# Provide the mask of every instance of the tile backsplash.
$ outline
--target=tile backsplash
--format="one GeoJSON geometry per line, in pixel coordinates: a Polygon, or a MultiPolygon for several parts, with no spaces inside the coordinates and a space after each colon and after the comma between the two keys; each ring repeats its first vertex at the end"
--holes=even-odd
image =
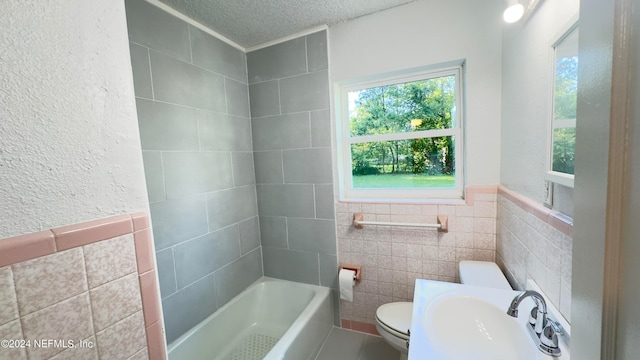
{"type": "Polygon", "coordinates": [[[354,302],[340,301],[340,315],[343,324],[374,324],[376,310],[381,304],[397,301],[413,301],[414,282],[417,278],[454,282],[458,281],[458,262],[464,260],[494,261],[496,245],[496,186],[468,187],[465,204],[402,204],[337,202],[336,207],[338,254],[340,263],[362,264],[363,280],[354,286],[354,302]],[[448,215],[449,232],[442,232],[428,228],[411,228],[365,225],[363,229],[357,229],[352,226],[354,212],[363,212],[365,221],[435,223],[438,215],[448,215]]]}
{"type": "Polygon", "coordinates": [[[546,208],[500,185],[498,193],[497,206],[497,246],[496,261],[508,278],[514,288],[519,289],[524,289],[526,280],[530,278],[536,282],[551,301],[560,311],[568,321],[570,321],[571,307],[572,249],[572,228],[570,224],[571,219],[566,218],[554,211],[546,208]]]}

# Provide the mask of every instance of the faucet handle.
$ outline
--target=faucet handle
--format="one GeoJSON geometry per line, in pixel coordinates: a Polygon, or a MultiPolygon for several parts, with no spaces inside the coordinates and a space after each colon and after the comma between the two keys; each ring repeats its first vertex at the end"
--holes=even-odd
{"type": "Polygon", "coordinates": [[[543,329],[543,330],[541,334],[540,335],[540,342],[547,347],[553,349],[557,349],[558,347],[558,341],[557,334],[555,330],[553,325],[549,324],[543,329]]]}
{"type": "Polygon", "coordinates": [[[547,317],[547,322],[548,326],[552,327],[555,333],[556,334],[560,336],[564,335],[565,334],[565,330],[564,329],[560,323],[551,319],[547,317]]]}

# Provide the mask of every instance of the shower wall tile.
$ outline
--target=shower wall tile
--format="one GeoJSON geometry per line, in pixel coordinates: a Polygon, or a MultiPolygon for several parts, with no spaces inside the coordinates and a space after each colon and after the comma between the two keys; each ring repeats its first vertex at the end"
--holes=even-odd
{"type": "Polygon", "coordinates": [[[91,308],[93,317],[94,327],[96,331],[102,330],[120,321],[138,311],[142,310],[142,306],[138,275],[136,272],[118,279],[90,290],[91,308]]]}
{"type": "Polygon", "coordinates": [[[283,114],[304,111],[316,110],[329,108],[329,95],[328,70],[301,75],[280,80],[280,96],[281,110],[283,114]]]}
{"type": "Polygon", "coordinates": [[[336,240],[333,204],[333,188],[329,104],[329,90],[327,68],[328,61],[326,49],[327,33],[323,31],[248,53],[249,87],[252,121],[255,175],[260,219],[260,231],[265,275],[289,280],[326,286],[337,287],[337,271],[336,240]]]}
{"type": "Polygon", "coordinates": [[[254,152],[254,158],[256,182],[260,184],[284,184],[282,151],[277,150],[275,151],[264,151],[254,152]]]}
{"type": "Polygon", "coordinates": [[[168,152],[163,154],[163,168],[165,172],[164,178],[165,182],[167,198],[174,199],[194,194],[209,192],[233,187],[233,179],[230,154],[222,152],[168,152]]]}
{"type": "Polygon", "coordinates": [[[131,61],[133,72],[134,90],[136,95],[142,98],[153,99],[153,92],[152,88],[150,67],[149,60],[149,53],[148,48],[138,45],[134,43],[130,43],[130,49],[131,61]]]}
{"type": "Polygon", "coordinates": [[[304,36],[278,44],[247,53],[248,78],[250,84],[281,78],[304,73],[307,71],[306,56],[306,44],[304,36]]]}
{"type": "Polygon", "coordinates": [[[317,32],[306,36],[307,51],[308,71],[311,72],[328,69],[327,37],[324,32],[317,32]]]}
{"type": "Polygon", "coordinates": [[[214,275],[210,274],[176,293],[162,300],[162,305],[166,330],[166,335],[167,343],[171,343],[181,335],[203,320],[218,309],[216,302],[214,275]]]}
{"type": "Polygon", "coordinates": [[[332,168],[332,157],[330,148],[315,148],[309,149],[287,150],[283,151],[284,183],[290,183],[323,184],[331,184],[333,179],[332,168]]]}
{"type": "Polygon", "coordinates": [[[88,291],[87,278],[84,267],[83,253],[81,249],[77,248],[67,251],[61,252],[16,264],[12,266],[13,275],[15,283],[15,292],[17,296],[20,314],[25,315],[50,306],[70,297],[88,291]]]}
{"type": "Polygon", "coordinates": [[[161,296],[163,299],[176,292],[177,288],[175,269],[173,254],[173,248],[169,248],[156,252],[156,258],[161,296]]]}
{"type": "Polygon", "coordinates": [[[237,187],[249,185],[255,185],[256,181],[255,182],[254,160],[252,152],[232,152],[231,156],[233,171],[233,185],[237,187]]]}
{"type": "Polygon", "coordinates": [[[333,185],[314,185],[315,202],[316,212],[316,217],[322,219],[335,219],[334,203],[334,196],[333,185]]]}
{"type": "Polygon", "coordinates": [[[260,239],[260,228],[259,219],[257,216],[239,223],[239,231],[241,254],[244,255],[252,251],[257,248],[261,246],[260,239]]]}
{"type": "Polygon", "coordinates": [[[240,293],[255,281],[262,276],[262,271],[263,267],[262,260],[262,255],[260,249],[256,249],[226,266],[214,274],[216,287],[216,302],[219,304],[224,304],[240,293]]]}
{"type": "Polygon", "coordinates": [[[338,281],[338,268],[337,255],[319,254],[320,274],[320,285],[322,286],[329,287],[335,289],[339,288],[338,281]]]}
{"type": "Polygon", "coordinates": [[[198,150],[199,146],[198,131],[196,112],[194,109],[170,104],[155,102],[138,98],[136,102],[142,150],[198,150]]]}
{"type": "Polygon", "coordinates": [[[290,217],[315,218],[313,185],[309,184],[296,184],[294,185],[257,185],[258,199],[258,210],[261,215],[268,216],[283,216],[290,217]]]}
{"type": "Polygon", "coordinates": [[[193,64],[204,68],[238,81],[245,83],[247,82],[246,59],[245,53],[193,26],[189,25],[192,48],[193,64]]]}
{"type": "Polygon", "coordinates": [[[310,133],[309,113],[298,113],[292,114],[252,119],[253,139],[253,147],[255,151],[292,149],[309,148],[311,142],[310,133]]]}
{"type": "Polygon", "coordinates": [[[198,126],[200,137],[200,142],[201,150],[206,151],[252,151],[251,124],[249,118],[235,116],[213,112],[198,110],[198,126]]]}
{"type": "Polygon", "coordinates": [[[189,61],[190,57],[189,36],[188,25],[183,21],[174,17],[143,0],[125,0],[128,32],[130,41],[153,48],[179,59],[189,61]]]}
{"type": "Polygon", "coordinates": [[[227,110],[229,114],[245,117],[250,117],[249,98],[249,94],[247,85],[230,79],[225,79],[225,85],[227,101],[227,110]]]}
{"type": "Polygon", "coordinates": [[[312,147],[331,147],[331,132],[332,126],[331,124],[330,113],[328,109],[310,111],[311,129],[311,135],[312,147]]]}
{"type": "Polygon", "coordinates": [[[153,223],[153,230],[155,246],[157,251],[164,249],[168,247],[192,238],[202,235],[208,232],[208,225],[206,204],[206,200],[199,196],[185,197],[187,198],[176,199],[150,204],[151,216],[153,223]]]}
{"type": "Polygon", "coordinates": [[[153,83],[154,96],[155,100],[215,111],[226,112],[226,107],[224,83],[224,77],[209,71],[193,66],[188,63],[151,50],[151,64],[153,83]]]}
{"type": "Polygon", "coordinates": [[[240,245],[238,237],[238,227],[234,225],[182,243],[174,247],[175,268],[178,287],[180,289],[211,273],[225,265],[230,263],[240,257],[240,245]]]}
{"type": "Polygon", "coordinates": [[[279,80],[269,81],[249,85],[250,97],[250,104],[251,116],[255,118],[260,117],[271,116],[280,114],[279,91],[278,87],[279,85],[279,80]]]}
{"type": "MultiPolygon", "coordinates": [[[[132,0],[128,7],[139,7],[127,14],[130,30],[134,36],[129,39],[136,52],[132,57],[134,76],[145,79],[150,70],[152,99],[146,91],[136,91],[139,119],[152,219],[161,295],[165,304],[176,311],[165,311],[166,339],[174,339],[224,304],[200,304],[201,298],[209,291],[202,287],[209,279],[212,299],[214,275],[226,268],[243,254],[249,254],[261,247],[257,212],[256,177],[254,167],[252,129],[246,54],[204,31],[139,0],[132,0]],[[165,19],[172,34],[166,35],[160,29],[156,34],[143,28],[150,19],[158,20],[152,27],[162,27],[165,19]],[[182,35],[180,44],[185,50],[184,54],[172,50],[174,39],[182,35]],[[142,60],[146,51],[148,60],[146,69],[142,60]],[[190,308],[196,309],[192,315],[184,313],[190,308]],[[218,239],[218,232],[226,234],[224,239],[218,239]],[[140,39],[142,32],[150,39],[140,39]],[[179,29],[170,24],[181,24],[179,29]]],[[[251,283],[263,275],[261,271],[250,273],[251,283]]],[[[247,280],[241,274],[231,274],[231,279],[247,280]]],[[[157,333],[159,328],[146,324],[157,333]]]]}
{"type": "Polygon", "coordinates": [[[315,252],[321,254],[336,255],[335,227],[335,221],[331,220],[315,219],[306,219],[290,218],[287,222],[287,228],[289,249],[295,250],[315,252]]]}
{"type": "Polygon", "coordinates": [[[209,193],[207,203],[207,209],[209,220],[209,231],[213,231],[219,229],[255,216],[257,216],[258,212],[256,204],[256,192],[254,186],[245,186],[227,190],[209,193]]]}
{"type": "Polygon", "coordinates": [[[154,202],[166,200],[166,196],[164,180],[164,176],[162,162],[162,154],[158,151],[142,151],[143,158],[144,170],[149,202],[154,202]]]}
{"type": "Polygon", "coordinates": [[[287,239],[287,217],[281,217],[265,216],[261,214],[260,217],[260,227],[261,241],[262,245],[275,248],[287,248],[288,244],[287,239]]]}
{"type": "Polygon", "coordinates": [[[286,280],[319,285],[320,279],[318,263],[318,255],[317,253],[267,247],[263,245],[264,270],[265,276],[273,277],[286,280]]]}

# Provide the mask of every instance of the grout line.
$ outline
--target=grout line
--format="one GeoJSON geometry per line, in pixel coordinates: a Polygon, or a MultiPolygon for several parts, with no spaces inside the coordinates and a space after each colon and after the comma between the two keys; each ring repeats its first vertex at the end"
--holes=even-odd
{"type": "Polygon", "coordinates": [[[193,50],[191,34],[191,25],[189,24],[187,24],[188,34],[189,56],[190,54],[190,63],[193,64],[193,50]]]}
{"type": "MultiPolygon", "coordinates": [[[[176,290],[173,294],[169,295],[170,296],[174,294],[179,292],[181,290],[178,286],[177,280],[177,276],[176,265],[174,248],[172,247],[170,248],[169,248],[171,252],[173,264],[173,270],[175,282],[176,290]]],[[[188,285],[184,287],[186,288],[188,285]]]]}
{"type": "Polygon", "coordinates": [[[146,48],[147,52],[148,63],[149,67],[149,72],[151,89],[152,95],[151,93],[152,99],[153,100],[155,100],[155,95],[153,77],[153,73],[151,64],[150,49],[148,48],[146,48]]]}
{"type": "Polygon", "coordinates": [[[238,186],[236,183],[234,167],[233,154],[232,156],[233,152],[232,151],[228,151],[229,155],[231,170],[231,177],[232,189],[234,189],[238,187],[238,186]]]}
{"type": "Polygon", "coordinates": [[[321,73],[324,72],[328,72],[328,69],[322,69],[316,71],[297,73],[299,74],[288,75],[283,77],[266,80],[259,81],[253,82],[247,85],[253,85],[279,80],[284,80],[293,78],[298,77],[321,73]]]}
{"type": "Polygon", "coordinates": [[[285,221],[285,232],[286,242],[287,246],[286,249],[290,250],[289,243],[288,225],[288,217],[284,217],[285,221]]]}
{"type": "Polygon", "coordinates": [[[280,83],[280,79],[277,79],[278,93],[278,102],[279,108],[277,116],[278,115],[282,115],[282,109],[281,98],[280,83]]]}
{"type": "MultiPolygon", "coordinates": [[[[193,67],[215,75],[219,76],[223,78],[228,78],[237,82],[242,83],[241,81],[233,78],[229,75],[217,72],[213,70],[185,60],[178,58],[171,54],[166,53],[159,49],[152,48],[148,48],[149,50],[157,53],[171,59],[193,67]]],[[[244,83],[244,85],[250,85],[244,83]]],[[[292,75],[288,77],[293,77],[292,75]]],[[[148,46],[142,45],[146,47],[148,46]]],[[[327,70],[322,70],[325,71],[327,70]]]]}
{"type": "Polygon", "coordinates": [[[224,114],[229,115],[229,110],[228,101],[229,101],[227,93],[227,81],[226,77],[223,77],[223,84],[225,100],[225,109],[224,114]]]}
{"type": "Polygon", "coordinates": [[[308,62],[309,61],[308,54],[308,37],[306,36],[304,37],[305,45],[305,65],[306,73],[310,72],[309,71],[309,67],[308,62]]]}
{"type": "Polygon", "coordinates": [[[164,166],[164,160],[163,151],[159,151],[160,155],[161,168],[162,180],[163,191],[164,199],[157,202],[163,201],[167,201],[169,200],[166,187],[165,171],[164,166]]]}

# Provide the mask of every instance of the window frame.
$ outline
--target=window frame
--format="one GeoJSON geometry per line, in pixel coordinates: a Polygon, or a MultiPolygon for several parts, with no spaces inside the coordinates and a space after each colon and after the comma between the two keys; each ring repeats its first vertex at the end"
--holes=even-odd
{"type": "Polygon", "coordinates": [[[575,175],[561,172],[553,170],[554,134],[554,130],[558,128],[576,128],[576,119],[569,119],[555,120],[555,89],[556,75],[557,47],[568,37],[575,31],[579,29],[579,20],[578,15],[575,15],[559,32],[552,40],[550,44],[551,52],[550,58],[551,66],[551,79],[550,83],[551,88],[549,112],[549,116],[547,154],[547,160],[545,180],[565,186],[570,188],[574,188],[575,175]]]}
{"type": "Polygon", "coordinates": [[[339,186],[339,197],[341,201],[418,202],[445,200],[463,200],[466,162],[464,148],[465,143],[464,130],[465,115],[464,102],[464,61],[460,61],[449,64],[417,68],[339,83],[335,86],[337,155],[339,186]],[[348,98],[348,92],[389,85],[400,84],[448,76],[455,76],[455,112],[452,121],[455,126],[448,129],[425,130],[412,132],[400,132],[391,134],[369,135],[351,137],[348,98]],[[414,139],[420,138],[452,136],[454,139],[455,169],[455,188],[408,188],[404,189],[382,188],[353,188],[351,145],[355,143],[414,139]]]}

